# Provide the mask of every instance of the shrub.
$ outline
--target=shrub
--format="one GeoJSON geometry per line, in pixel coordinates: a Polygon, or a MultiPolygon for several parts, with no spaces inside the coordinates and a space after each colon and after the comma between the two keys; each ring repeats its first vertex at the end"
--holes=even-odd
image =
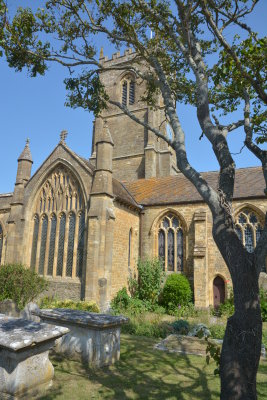
{"type": "Polygon", "coordinates": [[[150,302],[152,304],[156,304],[161,290],[164,279],[165,274],[163,271],[162,264],[160,260],[155,258],[151,260],[148,259],[143,261],[139,260],[137,265],[138,273],[138,279],[135,284],[133,277],[131,280],[130,287],[135,289],[135,296],[142,300],[150,302]]]}
{"type": "Polygon", "coordinates": [[[131,299],[127,292],[127,290],[125,287],[123,288],[117,292],[116,296],[112,299],[111,303],[111,307],[114,312],[121,312],[124,310],[126,310],[129,305],[131,299]]]}
{"type": "Polygon", "coordinates": [[[17,304],[20,309],[24,308],[27,303],[33,300],[47,288],[48,284],[44,278],[40,276],[30,269],[26,268],[21,265],[9,264],[0,267],[0,301],[8,299],[12,300],[17,304]]]}
{"type": "Polygon", "coordinates": [[[172,274],[168,276],[168,277],[165,283],[162,294],[162,299],[163,305],[167,308],[171,308],[188,305],[192,299],[192,291],[188,279],[184,275],[178,274],[172,274]]]}
{"type": "Polygon", "coordinates": [[[140,315],[130,317],[130,321],[128,324],[122,325],[121,329],[122,333],[125,333],[133,335],[150,337],[159,338],[164,338],[173,331],[171,326],[167,323],[161,321],[157,315],[147,317],[149,316],[142,314],[138,314],[140,315]]]}
{"type": "Polygon", "coordinates": [[[227,328],[223,325],[211,325],[209,329],[211,334],[211,337],[215,339],[223,339],[225,334],[225,329],[227,328]]]}
{"type": "Polygon", "coordinates": [[[185,320],[179,319],[181,320],[176,321],[171,324],[175,332],[181,335],[187,335],[189,332],[189,323],[185,320]]]}
{"type": "Polygon", "coordinates": [[[167,311],[169,315],[171,315],[175,316],[179,318],[185,318],[194,317],[198,315],[198,311],[196,310],[194,304],[192,303],[187,304],[189,305],[178,305],[178,307],[172,303],[169,303],[167,311]]]}
{"type": "Polygon", "coordinates": [[[98,313],[100,312],[99,308],[95,302],[93,301],[78,301],[76,302],[72,300],[57,300],[52,298],[46,297],[40,301],[40,308],[64,308],[78,310],[98,313]]]}

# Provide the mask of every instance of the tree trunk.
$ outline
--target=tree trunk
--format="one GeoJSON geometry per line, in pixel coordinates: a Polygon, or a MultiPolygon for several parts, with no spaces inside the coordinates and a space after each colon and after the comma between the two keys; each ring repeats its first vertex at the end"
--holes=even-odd
{"type": "Polygon", "coordinates": [[[232,227],[225,227],[221,219],[220,224],[214,222],[213,234],[214,238],[231,274],[233,285],[234,295],[235,313],[228,320],[222,348],[220,369],[221,387],[221,400],[253,400],[257,399],[256,385],[256,376],[258,368],[261,350],[262,324],[259,297],[258,275],[254,255],[247,252],[237,237],[232,227]]]}

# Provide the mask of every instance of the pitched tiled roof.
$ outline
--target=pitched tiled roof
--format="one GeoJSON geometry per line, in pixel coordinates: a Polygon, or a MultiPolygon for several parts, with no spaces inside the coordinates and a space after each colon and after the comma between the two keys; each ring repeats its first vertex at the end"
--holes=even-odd
{"type": "MultiPolygon", "coordinates": [[[[132,195],[138,204],[145,205],[174,204],[192,202],[204,202],[192,183],[180,173],[178,175],[159,178],[141,179],[133,182],[123,183],[132,195]]],[[[236,169],[236,175],[234,195],[234,199],[265,197],[264,192],[265,184],[261,167],[254,167],[250,168],[236,169]]],[[[218,171],[211,172],[205,172],[201,173],[204,179],[215,189],[216,189],[218,181],[218,171]]]]}
{"type": "Polygon", "coordinates": [[[116,200],[120,201],[125,204],[131,206],[135,208],[141,209],[142,208],[135,200],[124,185],[124,184],[117,180],[118,179],[113,178],[113,182],[112,180],[113,186],[113,192],[115,199],[116,200]]]}

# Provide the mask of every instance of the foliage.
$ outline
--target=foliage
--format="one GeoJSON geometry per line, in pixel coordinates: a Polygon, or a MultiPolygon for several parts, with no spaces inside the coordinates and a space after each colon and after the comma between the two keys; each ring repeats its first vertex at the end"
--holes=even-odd
{"type": "Polygon", "coordinates": [[[184,275],[180,274],[172,274],[167,277],[162,293],[162,301],[163,305],[167,308],[173,309],[175,307],[188,305],[192,299],[192,291],[188,279],[184,275]]]}
{"type": "Polygon", "coordinates": [[[265,289],[260,289],[260,300],[261,312],[262,320],[263,322],[267,322],[267,291],[263,290],[265,289]]]}
{"type": "Polygon", "coordinates": [[[207,327],[203,327],[203,328],[198,330],[197,336],[201,339],[202,338],[204,338],[207,344],[206,351],[206,362],[208,366],[210,361],[210,359],[214,360],[216,364],[216,368],[214,370],[214,375],[219,375],[220,373],[221,352],[221,346],[209,339],[210,335],[207,335],[207,331],[205,328],[207,327]]]}
{"type": "Polygon", "coordinates": [[[125,287],[120,290],[117,293],[111,302],[111,307],[116,313],[116,311],[120,312],[121,310],[125,310],[128,306],[130,302],[130,296],[128,295],[126,287],[125,287]]]}
{"type": "Polygon", "coordinates": [[[131,315],[129,323],[122,326],[122,333],[127,333],[133,335],[150,337],[159,338],[164,338],[173,331],[172,330],[169,324],[163,321],[156,315],[152,318],[146,319],[146,315],[143,313],[135,316],[131,315]]]}
{"type": "Polygon", "coordinates": [[[217,339],[222,339],[224,338],[225,330],[225,325],[218,324],[214,324],[209,327],[210,333],[212,338],[217,339]]]}
{"type": "Polygon", "coordinates": [[[114,314],[118,314],[123,313],[129,315],[134,315],[141,314],[147,311],[154,312],[158,314],[163,314],[167,311],[165,309],[157,304],[154,304],[147,300],[142,300],[137,297],[130,297],[125,286],[123,289],[119,290],[115,297],[111,300],[111,308],[114,314]]]}
{"type": "Polygon", "coordinates": [[[220,304],[218,308],[215,310],[214,311],[215,315],[224,316],[229,317],[234,314],[235,309],[234,306],[234,301],[233,290],[230,289],[229,292],[229,296],[225,301],[224,303],[220,304]]]}
{"type": "Polygon", "coordinates": [[[189,333],[189,329],[190,327],[188,321],[181,319],[176,321],[171,324],[175,332],[182,335],[187,335],[189,333]]]}
{"type": "Polygon", "coordinates": [[[46,289],[48,285],[47,281],[43,278],[30,269],[18,264],[8,264],[0,267],[0,301],[7,299],[11,299],[17,304],[20,309],[24,308],[28,302],[32,301],[46,289]]]}
{"type": "Polygon", "coordinates": [[[54,298],[49,297],[45,297],[41,299],[40,304],[39,303],[40,308],[64,308],[84,311],[98,313],[100,312],[99,308],[97,305],[94,301],[85,301],[63,300],[58,300],[54,298]]]}
{"type": "Polygon", "coordinates": [[[156,304],[161,290],[165,275],[162,267],[162,263],[159,259],[155,258],[153,259],[139,260],[137,264],[138,276],[137,280],[133,278],[131,279],[130,284],[131,290],[135,289],[134,295],[140,299],[144,301],[148,301],[152,304],[156,304]]]}
{"type": "Polygon", "coordinates": [[[169,303],[168,305],[167,312],[170,316],[171,315],[175,316],[179,318],[183,318],[196,317],[199,313],[199,311],[195,308],[194,304],[190,302],[189,304],[185,305],[178,305],[178,306],[172,303],[169,303]]]}

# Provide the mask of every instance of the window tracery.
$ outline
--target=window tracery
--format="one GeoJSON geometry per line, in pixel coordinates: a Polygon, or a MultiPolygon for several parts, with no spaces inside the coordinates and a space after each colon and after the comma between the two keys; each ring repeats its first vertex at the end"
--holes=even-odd
{"type": "Polygon", "coordinates": [[[34,214],[32,243],[31,260],[31,268],[39,273],[43,275],[67,277],[80,277],[82,273],[85,223],[85,206],[81,189],[77,180],[67,168],[60,166],[54,170],[45,182],[39,192],[35,205],[34,214]]]}
{"type": "Polygon", "coordinates": [[[121,96],[122,100],[122,105],[124,106],[133,105],[135,102],[135,81],[133,77],[129,75],[123,78],[121,86],[122,88],[122,92],[121,96]]]}
{"type": "MultiPolygon", "coordinates": [[[[247,208],[244,209],[237,215],[235,227],[236,232],[240,240],[243,244],[246,249],[251,254],[254,250],[260,237],[263,227],[259,217],[253,210],[247,208]]],[[[262,272],[266,272],[266,266],[262,266],[262,272]]]]}
{"type": "Polygon", "coordinates": [[[162,261],[164,270],[169,271],[183,271],[184,265],[184,235],[182,225],[180,220],[173,214],[168,214],[162,218],[159,224],[158,231],[158,256],[162,261]]]}

